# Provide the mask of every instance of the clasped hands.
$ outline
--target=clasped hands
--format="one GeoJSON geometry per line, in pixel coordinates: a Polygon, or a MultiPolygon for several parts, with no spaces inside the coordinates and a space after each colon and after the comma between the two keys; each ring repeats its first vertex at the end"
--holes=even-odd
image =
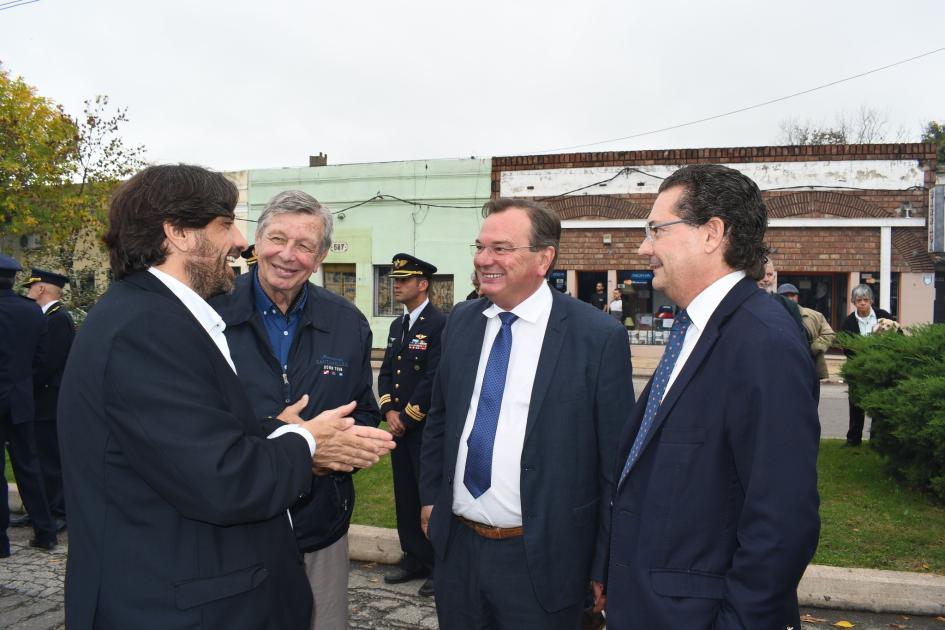
{"type": "Polygon", "coordinates": [[[312,463],[313,474],[322,475],[335,471],[350,472],[357,468],[367,468],[378,462],[380,458],[395,447],[391,433],[373,427],[357,425],[350,415],[356,407],[355,400],[334,409],[327,410],[308,420],[302,418],[298,415],[308,403],[308,395],[303,395],[297,402],[285,408],[277,417],[281,421],[297,425],[311,433],[316,443],[316,448],[312,463]]]}

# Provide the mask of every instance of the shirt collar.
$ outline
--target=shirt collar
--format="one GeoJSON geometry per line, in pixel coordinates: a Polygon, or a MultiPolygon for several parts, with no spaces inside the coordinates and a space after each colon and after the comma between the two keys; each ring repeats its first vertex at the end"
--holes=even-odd
{"type": "Polygon", "coordinates": [[[47,313],[50,308],[59,302],[59,300],[54,300],[50,302],[49,302],[41,307],[44,314],[47,313]]]}
{"type": "MultiPolygon", "coordinates": [[[[420,314],[423,310],[429,303],[429,298],[426,298],[418,307],[413,310],[408,312],[410,319],[411,326],[417,320],[420,314]]],[[[405,309],[406,312],[406,306],[405,309]]]]}
{"type": "MultiPolygon", "coordinates": [[[[275,309],[276,312],[280,312],[261,286],[258,277],[257,269],[254,267],[252,272],[253,276],[253,283],[256,306],[265,314],[275,309]]],[[[289,317],[300,312],[304,307],[307,300],[308,286],[307,282],[303,284],[302,289],[296,297],[286,313],[286,317],[289,317]]]]}
{"type": "Polygon", "coordinates": [[[694,326],[700,331],[704,330],[710,318],[721,302],[734,286],[745,277],[745,271],[739,270],[730,273],[716,280],[696,296],[685,310],[694,326]]]}
{"type": "Polygon", "coordinates": [[[162,282],[184,305],[192,314],[209,334],[214,335],[222,332],[226,327],[222,318],[203,298],[187,285],[174,277],[154,267],[150,267],[148,271],[162,282]]]}
{"type": "MultiPolygon", "coordinates": [[[[512,309],[510,311],[520,318],[530,323],[536,323],[543,312],[547,312],[552,307],[552,298],[551,291],[546,282],[542,282],[540,287],[530,296],[512,309]]],[[[505,311],[492,303],[482,314],[490,319],[496,317],[500,313],[505,311]]]]}

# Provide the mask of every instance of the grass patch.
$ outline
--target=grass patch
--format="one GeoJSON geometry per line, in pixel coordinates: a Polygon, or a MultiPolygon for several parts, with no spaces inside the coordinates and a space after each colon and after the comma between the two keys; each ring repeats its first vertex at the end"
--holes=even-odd
{"type": "MultiPolygon", "coordinates": [[[[934,503],[928,495],[900,486],[885,470],[881,457],[866,445],[858,449],[842,448],[843,440],[824,439],[821,443],[818,465],[822,529],[818,548],[813,563],[834,566],[870,568],[945,574],[945,507],[934,503]]],[[[372,468],[360,471],[354,477],[357,496],[352,521],[358,524],[392,528],[396,527],[391,464],[389,454],[372,468]]],[[[8,460],[6,478],[13,481],[8,460]]]]}
{"type": "Polygon", "coordinates": [[[396,528],[396,519],[394,503],[394,495],[390,455],[385,455],[377,464],[370,468],[358,471],[354,476],[354,480],[356,495],[352,522],[358,524],[390,528],[396,528]]]}
{"type": "Polygon", "coordinates": [[[818,462],[822,528],[818,549],[813,562],[832,566],[872,568],[907,571],[945,573],[945,507],[933,503],[927,495],[901,486],[887,473],[881,457],[865,444],[860,448],[842,448],[843,440],[822,440],[818,462]]]}

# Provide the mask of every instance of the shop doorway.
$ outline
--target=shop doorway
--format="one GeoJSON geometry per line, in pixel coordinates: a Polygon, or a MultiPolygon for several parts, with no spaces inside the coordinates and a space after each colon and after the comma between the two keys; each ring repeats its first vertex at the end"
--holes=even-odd
{"type": "Polygon", "coordinates": [[[803,306],[821,312],[835,331],[847,316],[846,309],[848,286],[848,275],[841,273],[811,273],[779,272],[777,278],[778,285],[789,283],[795,285],[799,291],[799,303],[803,306]]]}
{"type": "MultiPolygon", "coordinates": [[[[578,299],[586,302],[590,302],[591,295],[595,293],[597,283],[603,283],[606,296],[607,278],[607,271],[577,271],[578,289],[578,299]]],[[[609,295],[607,295],[607,300],[609,303],[609,295]]]]}

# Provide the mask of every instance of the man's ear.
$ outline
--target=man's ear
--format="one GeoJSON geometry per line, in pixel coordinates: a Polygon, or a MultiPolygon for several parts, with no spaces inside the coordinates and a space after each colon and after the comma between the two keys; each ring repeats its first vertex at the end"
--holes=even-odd
{"type": "Polygon", "coordinates": [[[702,227],[705,231],[705,252],[710,253],[721,247],[725,238],[725,223],[718,217],[711,217],[702,227]]]}
{"type": "Polygon", "coordinates": [[[170,251],[188,252],[192,248],[194,239],[193,230],[188,229],[180,226],[176,226],[169,222],[165,221],[163,225],[166,242],[170,251]]]}

